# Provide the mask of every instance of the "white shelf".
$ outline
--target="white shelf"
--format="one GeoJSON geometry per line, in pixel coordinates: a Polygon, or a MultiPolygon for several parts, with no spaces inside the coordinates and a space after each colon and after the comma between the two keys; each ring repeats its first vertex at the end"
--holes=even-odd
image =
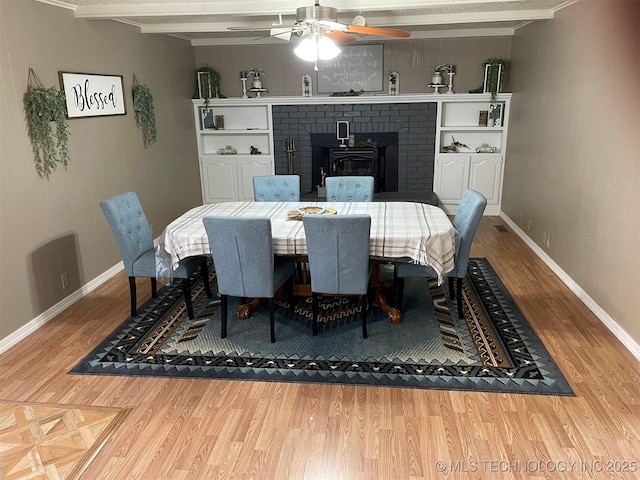
{"type": "Polygon", "coordinates": [[[204,129],[199,132],[204,135],[239,135],[262,134],[269,134],[270,132],[269,130],[261,129],[209,129],[204,129]]]}
{"type": "Polygon", "coordinates": [[[443,126],[439,128],[441,132],[457,131],[464,132],[500,132],[504,131],[504,127],[490,127],[474,126],[476,127],[470,126],[443,126]]]}

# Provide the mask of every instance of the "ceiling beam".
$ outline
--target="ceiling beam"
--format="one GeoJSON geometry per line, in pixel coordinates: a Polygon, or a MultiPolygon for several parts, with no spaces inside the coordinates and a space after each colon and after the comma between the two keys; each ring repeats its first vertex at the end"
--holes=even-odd
{"type": "MultiPolygon", "coordinates": [[[[218,0],[209,2],[204,1],[191,3],[169,2],[134,4],[80,5],[74,6],[74,15],[78,18],[104,18],[140,17],[221,15],[235,15],[247,17],[256,16],[287,14],[294,15],[297,8],[306,4],[311,5],[312,0],[300,0],[296,1],[288,0],[218,0]]],[[[522,0],[402,0],[396,0],[390,5],[389,0],[327,0],[328,4],[342,13],[374,12],[392,10],[396,11],[458,6],[463,7],[486,4],[512,4],[518,7],[522,0]]],[[[57,0],[37,0],[46,3],[64,3],[57,0]]],[[[512,11],[518,11],[517,7],[512,11]]]]}

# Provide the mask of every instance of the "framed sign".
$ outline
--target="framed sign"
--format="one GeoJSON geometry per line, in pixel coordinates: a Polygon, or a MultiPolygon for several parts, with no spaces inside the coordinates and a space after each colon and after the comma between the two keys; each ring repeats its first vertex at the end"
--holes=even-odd
{"type": "Polygon", "coordinates": [[[356,46],[343,46],[341,54],[334,59],[318,62],[317,92],[322,93],[334,93],[354,91],[383,92],[383,45],[358,45],[356,46]]]}
{"type": "Polygon", "coordinates": [[[202,99],[213,98],[212,91],[211,80],[209,72],[198,72],[197,74],[198,86],[198,90],[199,98],[202,99]]]}
{"type": "Polygon", "coordinates": [[[60,71],[59,76],[61,87],[65,95],[68,118],[116,115],[125,115],[126,111],[123,90],[123,77],[119,75],[107,75],[64,72],[60,71]]]}

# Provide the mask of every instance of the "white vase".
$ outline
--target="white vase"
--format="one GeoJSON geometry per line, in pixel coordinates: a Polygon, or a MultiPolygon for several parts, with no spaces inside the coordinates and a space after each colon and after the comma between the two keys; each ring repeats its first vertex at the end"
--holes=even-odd
{"type": "Polygon", "coordinates": [[[261,89],[263,88],[262,83],[263,82],[259,79],[254,79],[252,84],[252,88],[257,89],[261,89]]]}
{"type": "Polygon", "coordinates": [[[442,75],[438,72],[437,74],[436,72],[432,78],[432,79],[431,83],[434,85],[442,85],[442,75]]]}

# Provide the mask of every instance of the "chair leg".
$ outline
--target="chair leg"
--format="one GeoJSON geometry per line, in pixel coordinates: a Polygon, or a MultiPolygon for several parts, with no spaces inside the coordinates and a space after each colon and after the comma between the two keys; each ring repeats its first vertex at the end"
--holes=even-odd
{"type": "Polygon", "coordinates": [[[226,338],[227,334],[227,309],[228,295],[221,295],[221,302],[220,306],[221,316],[221,338],[226,338]]]}
{"type": "Polygon", "coordinates": [[[463,319],[462,299],[463,283],[463,279],[461,278],[457,278],[456,281],[456,288],[457,302],[459,318],[463,319]]]}
{"type": "Polygon", "coordinates": [[[208,298],[212,298],[212,293],[209,282],[208,268],[208,264],[206,258],[202,260],[201,267],[201,272],[202,280],[204,284],[205,291],[208,298]]]}
{"type": "Polygon", "coordinates": [[[191,291],[189,278],[182,279],[183,292],[187,309],[188,317],[193,320],[194,317],[193,308],[192,304],[191,291]]]}
{"type": "Polygon", "coordinates": [[[152,298],[157,298],[157,279],[153,277],[151,277],[151,292],[152,298]]]}
{"type": "Polygon", "coordinates": [[[450,299],[453,299],[454,297],[454,277],[448,277],[449,291],[449,295],[450,299]]]}
{"type": "Polygon", "coordinates": [[[135,277],[129,277],[130,294],[131,312],[131,317],[136,316],[137,310],[137,300],[136,285],[136,281],[135,277]]]}
{"type": "Polygon", "coordinates": [[[274,299],[272,296],[269,300],[270,320],[270,331],[271,343],[275,343],[275,332],[274,311],[274,299]]]}
{"type": "Polygon", "coordinates": [[[314,292],[312,294],[312,309],[313,313],[312,328],[312,333],[315,337],[318,333],[318,322],[317,324],[318,316],[318,294],[314,292]]]}
{"type": "Polygon", "coordinates": [[[366,339],[368,337],[367,332],[367,316],[368,306],[367,295],[363,295],[360,299],[360,302],[362,310],[362,323],[363,339],[366,339]]]}

